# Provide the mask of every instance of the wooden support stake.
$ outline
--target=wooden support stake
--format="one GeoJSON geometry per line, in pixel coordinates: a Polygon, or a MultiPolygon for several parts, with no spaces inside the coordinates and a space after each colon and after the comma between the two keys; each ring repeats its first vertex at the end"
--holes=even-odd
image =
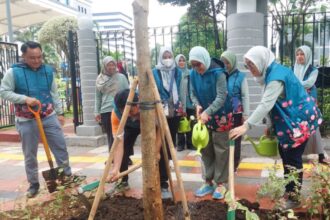
{"type": "MultiPolygon", "coordinates": [[[[177,158],[176,156],[176,152],[171,135],[164,112],[163,107],[161,103],[157,103],[156,107],[156,111],[161,113],[158,114],[160,126],[164,129],[167,142],[169,145],[169,147],[173,162],[179,188],[181,195],[185,220],[190,220],[190,215],[187,202],[182,179],[177,158]]],[[[156,100],[161,100],[156,85],[155,81],[151,72],[152,71],[148,71],[147,73],[150,79],[152,86],[152,90],[155,96],[156,100]]]]}
{"type": "MultiPolygon", "coordinates": [[[[104,171],[93,202],[92,208],[89,215],[88,220],[93,220],[95,216],[101,197],[103,194],[105,182],[111,168],[114,155],[114,152],[120,140],[121,139],[117,136],[123,132],[131,107],[130,105],[126,105],[121,119],[120,122],[118,130],[110,151],[106,164],[104,171]]],[[[135,91],[137,84],[137,80],[134,80],[131,87],[129,95],[127,101],[132,102],[132,101],[134,97],[135,91]]]]}
{"type": "MultiPolygon", "coordinates": [[[[165,132],[162,124],[160,124],[159,129],[160,131],[162,144],[161,145],[163,153],[165,165],[166,167],[166,171],[168,175],[170,188],[171,190],[173,201],[176,202],[174,190],[172,177],[171,175],[171,171],[169,165],[169,161],[167,149],[166,142],[165,132]]],[[[160,115],[158,114],[162,114],[161,112],[156,109],[158,121],[160,121],[160,115]]]]}

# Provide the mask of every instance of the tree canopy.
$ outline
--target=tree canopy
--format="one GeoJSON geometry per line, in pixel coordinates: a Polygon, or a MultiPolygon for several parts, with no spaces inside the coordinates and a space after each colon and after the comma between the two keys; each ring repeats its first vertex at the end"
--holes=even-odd
{"type": "Polygon", "coordinates": [[[57,50],[59,54],[64,53],[67,59],[68,59],[68,46],[67,39],[69,29],[74,31],[78,29],[77,19],[72,17],[66,16],[60,16],[62,17],[58,17],[51,19],[44,24],[40,30],[38,34],[38,40],[39,40],[41,44],[46,43],[50,43],[56,46],[57,50]]]}

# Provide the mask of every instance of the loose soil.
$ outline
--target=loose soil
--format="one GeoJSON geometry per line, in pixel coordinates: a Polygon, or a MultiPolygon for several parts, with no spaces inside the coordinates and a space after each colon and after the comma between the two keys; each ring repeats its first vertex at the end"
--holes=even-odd
{"type": "MultiPolygon", "coordinates": [[[[63,196],[62,198],[28,207],[22,210],[9,211],[4,213],[0,211],[0,219],[3,220],[31,219],[74,220],[83,220],[88,219],[89,211],[93,200],[88,201],[86,197],[68,196],[63,196]]],[[[142,199],[118,196],[113,198],[106,199],[100,202],[95,219],[98,220],[143,220],[143,203],[142,199]]],[[[228,207],[225,203],[209,200],[202,201],[188,203],[190,214],[192,220],[217,220],[226,219],[226,215],[228,207]]],[[[164,215],[164,219],[169,220],[183,220],[183,211],[181,203],[174,204],[172,200],[163,200],[164,215]]],[[[240,203],[256,213],[261,219],[271,220],[279,219],[275,214],[268,210],[261,210],[258,203],[252,203],[244,199],[239,201],[240,203]]],[[[236,219],[241,220],[245,219],[245,214],[240,210],[236,210],[236,219]]],[[[310,219],[306,213],[295,213],[298,217],[298,219],[310,219]]]]}

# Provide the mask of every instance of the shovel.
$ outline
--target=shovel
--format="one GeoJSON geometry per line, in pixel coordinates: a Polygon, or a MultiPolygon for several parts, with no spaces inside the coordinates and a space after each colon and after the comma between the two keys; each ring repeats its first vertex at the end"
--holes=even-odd
{"type": "Polygon", "coordinates": [[[228,204],[227,220],[235,220],[235,215],[236,203],[235,199],[234,182],[234,150],[235,144],[234,140],[230,140],[229,143],[230,143],[229,150],[229,182],[230,200],[230,204],[228,204]]]}
{"type": "Polygon", "coordinates": [[[28,107],[29,111],[34,115],[36,120],[40,135],[41,140],[44,146],[44,148],[47,158],[50,168],[49,170],[42,171],[42,175],[46,182],[48,191],[51,193],[55,191],[56,191],[57,185],[56,179],[60,176],[62,176],[57,174],[62,173],[59,167],[55,168],[54,167],[49,147],[44,130],[40,116],[41,107],[41,103],[39,102],[38,101],[37,110],[33,110],[28,104],[28,107]]]}

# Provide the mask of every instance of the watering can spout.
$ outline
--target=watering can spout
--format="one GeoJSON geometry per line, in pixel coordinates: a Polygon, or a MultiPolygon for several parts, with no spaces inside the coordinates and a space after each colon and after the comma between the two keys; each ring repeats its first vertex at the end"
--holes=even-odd
{"type": "Polygon", "coordinates": [[[259,153],[258,146],[258,145],[251,139],[252,138],[247,135],[245,135],[244,140],[246,140],[250,142],[256,151],[258,153],[259,153]]]}
{"type": "Polygon", "coordinates": [[[260,137],[259,142],[257,145],[250,137],[246,135],[244,138],[246,140],[250,141],[256,152],[261,156],[268,156],[272,157],[273,156],[277,156],[278,152],[278,142],[276,138],[274,137],[269,137],[264,135],[260,137]]]}

